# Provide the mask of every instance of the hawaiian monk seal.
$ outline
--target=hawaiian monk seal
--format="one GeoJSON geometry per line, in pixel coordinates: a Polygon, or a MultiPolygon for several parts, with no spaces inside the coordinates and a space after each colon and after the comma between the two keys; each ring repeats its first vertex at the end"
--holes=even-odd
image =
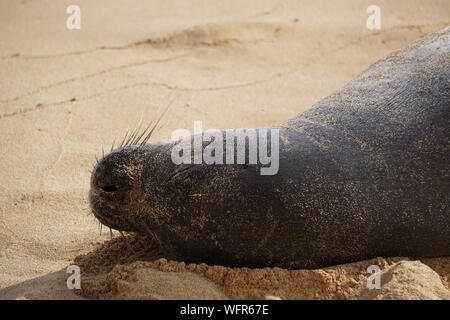
{"type": "Polygon", "coordinates": [[[91,178],[90,202],[93,213],[102,223],[115,229],[154,235],[169,258],[189,262],[252,267],[277,266],[287,268],[315,268],[378,257],[400,256],[421,257],[450,255],[449,165],[450,161],[449,128],[450,113],[449,80],[450,26],[376,63],[341,89],[279,127],[279,171],[273,175],[260,175],[261,165],[242,164],[238,165],[216,164],[178,165],[172,161],[171,152],[180,142],[166,142],[146,144],[148,137],[143,140],[135,134],[122,146],[108,154],[96,165],[91,178]]]}

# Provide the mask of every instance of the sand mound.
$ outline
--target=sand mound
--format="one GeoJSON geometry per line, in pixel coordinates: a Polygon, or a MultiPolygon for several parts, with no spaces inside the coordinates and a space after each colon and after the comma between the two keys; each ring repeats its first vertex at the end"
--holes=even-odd
{"type": "Polygon", "coordinates": [[[410,261],[406,258],[379,258],[317,270],[288,270],[277,268],[250,269],[246,268],[231,268],[201,264],[189,264],[163,259],[152,238],[132,234],[110,240],[91,253],[77,257],[74,262],[82,268],[82,288],[79,293],[85,297],[95,299],[270,299],[278,298],[283,299],[449,299],[448,280],[444,267],[450,263],[450,258],[426,259],[428,265],[443,266],[435,271],[420,261],[410,261]],[[381,276],[382,289],[367,289],[367,268],[371,265],[378,265],[383,272],[381,276]]]}

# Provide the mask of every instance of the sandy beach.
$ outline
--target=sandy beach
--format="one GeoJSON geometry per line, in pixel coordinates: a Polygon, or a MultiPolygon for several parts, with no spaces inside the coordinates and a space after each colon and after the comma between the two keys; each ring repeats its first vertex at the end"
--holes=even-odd
{"type": "Polygon", "coordinates": [[[140,122],[149,123],[171,103],[152,141],[169,139],[173,130],[183,127],[192,131],[195,119],[203,121],[203,130],[273,126],[305,110],[352,79],[380,58],[450,24],[450,2],[446,0],[375,0],[381,11],[381,30],[368,30],[366,8],[375,1],[356,0],[336,1],[263,0],[233,1],[200,0],[192,1],[76,1],[81,10],[81,29],[68,30],[66,8],[75,1],[25,0],[21,1],[0,0],[0,200],[0,299],[345,299],[449,299],[450,258],[412,260],[406,257],[385,257],[317,270],[249,269],[187,264],[165,260],[154,248],[152,240],[134,235],[121,236],[118,232],[99,228],[99,223],[90,213],[88,198],[90,171],[97,158],[140,122]],[[383,269],[383,289],[376,293],[365,290],[366,268],[373,263],[383,269]],[[66,288],[66,267],[74,263],[81,266],[83,289],[72,291],[66,288]]]}

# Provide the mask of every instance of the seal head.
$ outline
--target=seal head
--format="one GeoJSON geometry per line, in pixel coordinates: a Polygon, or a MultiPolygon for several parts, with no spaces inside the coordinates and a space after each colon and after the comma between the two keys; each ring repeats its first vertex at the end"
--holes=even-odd
{"type": "Polygon", "coordinates": [[[140,206],[145,197],[142,191],[141,175],[145,150],[136,146],[125,146],[125,147],[117,149],[103,157],[95,166],[91,178],[91,186],[89,194],[90,205],[93,213],[98,220],[103,224],[114,229],[124,231],[140,231],[133,222],[134,218],[138,215],[140,206]]]}

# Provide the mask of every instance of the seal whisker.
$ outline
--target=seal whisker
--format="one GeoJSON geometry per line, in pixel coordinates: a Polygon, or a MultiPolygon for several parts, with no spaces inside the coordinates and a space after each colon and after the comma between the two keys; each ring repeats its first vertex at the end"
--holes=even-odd
{"type": "Polygon", "coordinates": [[[133,140],[133,136],[134,132],[133,130],[130,130],[130,134],[127,139],[127,141],[126,139],[123,145],[124,147],[128,145],[131,140],[132,138],[133,140]]]}
{"type": "Polygon", "coordinates": [[[158,124],[169,109],[171,105],[175,99],[171,99],[173,100],[168,104],[166,108],[160,116],[156,121],[155,124],[153,119],[152,121],[149,125],[135,141],[133,141],[133,144],[139,144],[139,148],[146,144],[150,138],[157,127],[158,124]]]}
{"type": "MultiPolygon", "coordinates": [[[[139,135],[138,135],[142,125],[142,121],[144,117],[144,112],[141,113],[141,119],[140,117],[138,128],[136,130],[136,134],[135,139],[133,139],[130,143],[131,145],[135,144],[140,140],[142,136],[145,132],[148,129],[146,129],[139,135]]],[[[152,122],[153,124],[153,119],[152,122]]]]}
{"type": "Polygon", "coordinates": [[[136,138],[134,142],[133,140],[133,144],[139,144],[139,142],[142,138],[149,130],[152,126],[154,122],[154,120],[151,121],[151,122],[143,131],[137,138],[137,140],[136,138]]]}
{"type": "Polygon", "coordinates": [[[129,129],[128,129],[122,141],[119,146],[119,148],[123,147],[129,133],[129,129]]]}
{"type": "MultiPolygon", "coordinates": [[[[142,134],[143,133],[139,134],[141,128],[141,124],[137,130],[136,129],[136,134],[130,142],[129,144],[132,145],[136,144],[139,139],[141,138],[142,134]]],[[[145,133],[145,130],[144,131],[145,133]]]]}
{"type": "Polygon", "coordinates": [[[162,117],[162,114],[161,116],[158,120],[153,127],[142,141],[140,144],[140,147],[144,146],[148,141],[152,135],[156,128],[159,122],[162,117]]]}
{"type": "Polygon", "coordinates": [[[152,128],[145,137],[140,144],[139,148],[140,148],[146,144],[150,138],[157,127],[159,123],[167,111],[168,109],[167,107],[166,109],[160,116],[155,123],[152,128]]]}
{"type": "Polygon", "coordinates": [[[114,148],[114,147],[116,139],[114,139],[111,146],[110,153],[114,148]]]}
{"type": "Polygon", "coordinates": [[[140,131],[143,123],[143,118],[144,112],[142,112],[141,115],[138,125],[133,135],[133,139],[129,139],[131,140],[126,144],[134,145],[133,144],[140,139],[140,136],[138,137],[140,131]]]}
{"type": "Polygon", "coordinates": [[[140,128],[140,124],[137,128],[138,129],[133,130],[132,134],[130,136],[125,143],[125,146],[130,145],[130,143],[134,140],[136,135],[137,135],[140,128]]]}
{"type": "Polygon", "coordinates": [[[176,97],[172,99],[165,109],[161,114],[153,127],[147,135],[140,144],[139,148],[140,148],[146,144],[151,137],[153,133],[164,116],[168,111],[170,108],[172,104],[176,99],[176,97]]]}

